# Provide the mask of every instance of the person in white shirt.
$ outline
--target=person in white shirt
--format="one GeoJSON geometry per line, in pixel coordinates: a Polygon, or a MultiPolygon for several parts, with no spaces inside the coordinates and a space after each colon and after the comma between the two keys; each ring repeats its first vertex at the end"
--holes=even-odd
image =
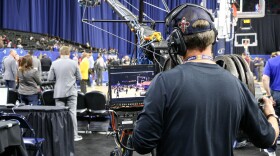
{"type": "Polygon", "coordinates": [[[90,67],[89,71],[88,86],[91,86],[92,85],[91,81],[92,82],[93,79],[94,81],[94,75],[95,77],[94,71],[95,73],[94,68],[94,64],[95,62],[92,55],[92,52],[91,52],[89,53],[88,53],[89,67],[90,67]],[[91,74],[91,78],[90,76],[91,74]]]}
{"type": "Polygon", "coordinates": [[[95,69],[97,77],[96,80],[97,86],[102,86],[103,76],[103,71],[105,70],[106,66],[106,65],[103,58],[101,52],[100,54],[99,52],[98,57],[95,64],[95,69]]]}
{"type": "Polygon", "coordinates": [[[73,60],[78,64],[78,54],[76,53],[72,54],[74,55],[72,59],[73,60]]]}

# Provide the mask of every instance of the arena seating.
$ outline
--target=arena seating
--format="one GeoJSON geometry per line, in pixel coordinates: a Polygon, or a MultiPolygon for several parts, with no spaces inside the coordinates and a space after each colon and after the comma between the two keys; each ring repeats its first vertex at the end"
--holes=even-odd
{"type": "MultiPolygon", "coordinates": [[[[50,36],[46,34],[40,34],[28,32],[19,31],[3,29],[0,29],[0,34],[1,36],[5,35],[7,39],[8,40],[12,42],[12,48],[16,48],[19,37],[21,40],[21,44],[25,50],[42,50],[49,51],[56,50],[52,47],[54,47],[55,43],[62,44],[66,44],[71,46],[74,52],[75,51],[82,51],[90,48],[83,44],[78,43],[62,39],[58,37],[54,36],[50,36]]],[[[7,43],[4,42],[5,46],[6,47],[7,47],[7,43]]]]}

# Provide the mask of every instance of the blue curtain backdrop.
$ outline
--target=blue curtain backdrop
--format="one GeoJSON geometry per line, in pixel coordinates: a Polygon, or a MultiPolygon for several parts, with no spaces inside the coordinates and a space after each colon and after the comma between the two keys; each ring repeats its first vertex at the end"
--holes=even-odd
{"type": "MultiPolygon", "coordinates": [[[[77,0],[0,0],[0,28],[18,30],[39,33],[49,34],[53,36],[58,36],[64,39],[86,44],[84,43],[89,42],[92,46],[102,48],[109,48],[111,47],[119,49],[120,57],[124,55],[129,54],[133,51],[134,45],[133,45],[86,24],[82,23],[83,7],[80,7],[77,0]]],[[[85,15],[87,19],[120,19],[108,5],[107,3],[101,0],[102,4],[94,9],[90,8],[86,10],[85,15]]],[[[94,25],[101,27],[104,29],[130,41],[134,42],[134,33],[132,33],[124,23],[94,23],[94,25]]],[[[166,14],[166,13],[150,6],[145,5],[145,13],[153,19],[156,20],[163,20],[166,14]]],[[[168,0],[167,3],[170,9],[187,2],[190,3],[199,4],[202,0],[168,0]]],[[[207,8],[215,10],[217,0],[207,1],[207,8]]],[[[146,1],[162,8],[164,7],[161,1],[145,0],[146,1]]],[[[120,1],[138,16],[138,12],[122,0],[120,1]]],[[[163,24],[157,24],[156,29],[163,33],[165,29],[163,24]]],[[[139,8],[139,0],[127,0],[130,2],[138,8],[139,8]]]]}

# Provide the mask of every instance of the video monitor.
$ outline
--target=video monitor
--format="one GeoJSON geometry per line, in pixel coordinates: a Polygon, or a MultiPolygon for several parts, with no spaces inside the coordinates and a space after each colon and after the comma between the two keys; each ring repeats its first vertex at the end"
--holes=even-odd
{"type": "Polygon", "coordinates": [[[109,78],[109,103],[110,105],[121,106],[131,106],[138,103],[143,103],[144,98],[147,90],[150,85],[151,82],[155,75],[155,66],[153,65],[134,65],[132,66],[110,66],[108,70],[109,78]]]}

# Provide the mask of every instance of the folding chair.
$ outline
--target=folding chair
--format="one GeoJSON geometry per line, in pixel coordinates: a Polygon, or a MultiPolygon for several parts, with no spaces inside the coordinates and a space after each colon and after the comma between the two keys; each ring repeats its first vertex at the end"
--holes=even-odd
{"type": "Polygon", "coordinates": [[[46,90],[42,92],[42,95],[43,105],[54,106],[55,106],[55,99],[53,98],[54,90],[46,90]]]}
{"type": "Polygon", "coordinates": [[[88,114],[88,110],[85,102],[85,97],[83,93],[82,92],[78,92],[77,103],[77,116],[78,126],[78,130],[85,130],[85,132],[87,132],[89,125],[90,118],[88,114]]]}
{"type": "Polygon", "coordinates": [[[9,88],[8,93],[8,99],[7,103],[10,104],[16,104],[16,101],[20,100],[19,99],[19,95],[17,91],[15,89],[9,88]]]}
{"type": "Polygon", "coordinates": [[[20,128],[22,128],[22,135],[24,136],[27,132],[31,132],[31,136],[33,137],[23,137],[23,140],[24,144],[33,147],[35,147],[36,151],[35,153],[34,151],[34,156],[43,156],[42,149],[41,151],[42,143],[46,140],[43,138],[37,138],[34,130],[29,124],[26,120],[25,117],[19,114],[2,114],[0,117],[1,120],[17,120],[20,124],[20,128]]]}
{"type": "Polygon", "coordinates": [[[109,115],[107,110],[106,109],[106,97],[102,92],[96,91],[90,91],[92,92],[87,92],[85,95],[85,99],[86,105],[88,108],[90,120],[89,123],[89,131],[108,131],[109,123],[109,115]]]}

